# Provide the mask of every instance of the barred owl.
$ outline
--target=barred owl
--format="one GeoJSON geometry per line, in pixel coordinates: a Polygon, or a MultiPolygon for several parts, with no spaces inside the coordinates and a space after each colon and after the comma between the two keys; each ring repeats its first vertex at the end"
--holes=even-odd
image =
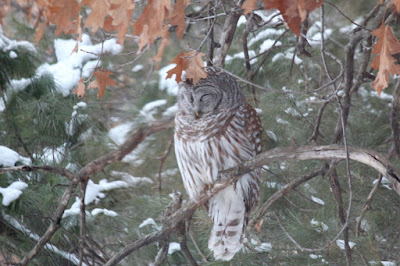
{"type": "MultiPolygon", "coordinates": [[[[198,201],[202,193],[211,187],[217,180],[219,171],[229,169],[247,160],[261,152],[262,146],[261,139],[262,127],[258,114],[247,102],[239,86],[231,76],[212,67],[205,68],[209,77],[200,80],[198,84],[194,85],[189,82],[181,82],[177,98],[178,110],[175,120],[175,153],[185,188],[191,200],[198,201]]],[[[258,202],[258,179],[260,175],[260,168],[242,176],[237,183],[226,188],[210,199],[206,205],[209,215],[213,221],[213,227],[208,243],[209,249],[213,251],[215,259],[230,260],[242,248],[244,237],[244,230],[247,224],[250,212],[258,202]]]]}

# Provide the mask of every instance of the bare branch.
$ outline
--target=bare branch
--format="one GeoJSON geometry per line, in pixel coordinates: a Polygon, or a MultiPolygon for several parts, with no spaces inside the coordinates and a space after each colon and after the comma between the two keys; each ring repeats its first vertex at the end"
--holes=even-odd
{"type": "Polygon", "coordinates": [[[244,1],[245,0],[239,0],[237,6],[233,8],[227,16],[221,32],[219,43],[222,46],[217,50],[214,62],[214,66],[220,67],[224,67],[225,62],[225,58],[231,45],[237,25],[239,19],[242,14],[242,10],[241,7],[244,1]]]}
{"type": "Polygon", "coordinates": [[[377,181],[373,188],[370,192],[367,198],[361,213],[358,219],[356,226],[356,236],[359,236],[359,232],[362,220],[365,214],[365,213],[369,208],[372,201],[373,197],[377,191],[378,188],[381,183],[383,176],[382,174],[379,174],[378,183],[377,181]]]}
{"type": "Polygon", "coordinates": [[[273,194],[255,213],[254,216],[247,226],[251,227],[254,227],[265,215],[270,206],[278,200],[287,194],[298,186],[320,175],[325,175],[327,171],[327,167],[322,167],[322,168],[315,170],[309,174],[302,177],[296,179],[292,181],[281,189],[273,194]]]}
{"type": "Polygon", "coordinates": [[[58,207],[53,216],[50,225],[31,251],[21,260],[20,264],[23,266],[28,265],[31,260],[39,253],[54,234],[60,227],[60,222],[63,214],[76,187],[79,181],[76,177],[73,182],[70,183],[69,187],[65,191],[62,197],[58,207]]]}
{"type": "Polygon", "coordinates": [[[36,166],[32,165],[30,166],[24,165],[22,166],[8,167],[4,168],[0,168],[0,174],[7,172],[47,172],[57,174],[65,177],[72,181],[74,180],[75,176],[73,173],[64,168],[45,165],[43,166],[36,166]]]}
{"type": "Polygon", "coordinates": [[[169,128],[173,127],[173,119],[172,117],[165,120],[150,123],[138,129],[126,142],[122,144],[118,150],[109,153],[89,163],[79,171],[78,176],[79,180],[83,180],[88,179],[90,174],[100,171],[105,167],[111,163],[122,160],[125,156],[138,146],[146,137],[152,134],[163,130],[169,128]]]}
{"type": "MultiPolygon", "coordinates": [[[[174,231],[180,223],[189,217],[191,217],[195,210],[201,206],[220,191],[230,185],[235,183],[243,175],[257,168],[260,168],[266,164],[276,161],[295,160],[307,160],[320,159],[324,160],[335,159],[350,159],[367,165],[375,169],[386,176],[392,181],[396,190],[400,195],[400,172],[382,155],[372,150],[357,148],[349,148],[347,153],[345,149],[338,145],[328,145],[326,146],[309,146],[282,148],[276,148],[260,154],[246,162],[236,167],[220,172],[220,174],[228,178],[216,184],[200,198],[198,202],[188,202],[180,209],[171,215],[169,219],[165,221],[163,229],[148,235],[128,245],[122,250],[112,257],[105,265],[115,265],[135,250],[164,238],[174,231]]],[[[318,172],[304,177],[295,181],[283,189],[283,191],[274,197],[281,197],[294,187],[323,172],[318,172]]],[[[333,241],[337,239],[347,225],[341,230],[333,241]]],[[[253,219],[251,224],[255,224],[255,219],[253,219]]],[[[325,247],[317,250],[323,250],[325,247]]]]}
{"type": "Polygon", "coordinates": [[[399,158],[400,158],[400,136],[399,119],[399,115],[400,95],[400,81],[397,81],[395,89],[393,95],[392,105],[391,116],[391,121],[393,141],[393,147],[394,145],[393,151],[395,155],[399,158]]]}
{"type": "Polygon", "coordinates": [[[172,135],[169,141],[168,145],[162,156],[157,158],[158,160],[159,158],[160,162],[158,174],[158,185],[157,190],[158,188],[159,193],[161,193],[162,187],[162,172],[163,166],[167,158],[171,151],[173,145],[174,139],[172,135]]]}

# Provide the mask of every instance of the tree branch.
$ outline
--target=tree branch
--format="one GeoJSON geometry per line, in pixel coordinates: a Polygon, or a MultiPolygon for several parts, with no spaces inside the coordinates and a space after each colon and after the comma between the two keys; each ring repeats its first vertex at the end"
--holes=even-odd
{"type": "MultiPolygon", "coordinates": [[[[60,203],[52,218],[50,225],[31,251],[21,260],[21,265],[26,265],[35,257],[51,238],[60,227],[62,216],[79,182],[86,182],[91,174],[101,170],[110,163],[120,160],[134,149],[148,136],[164,129],[172,127],[173,123],[173,117],[162,121],[151,123],[140,128],[118,149],[91,162],[81,169],[76,176],[64,168],[47,166],[25,166],[5,168],[0,168],[0,173],[6,172],[27,171],[39,171],[50,172],[62,175],[68,178],[71,182],[61,198],[60,203]]],[[[84,221],[82,221],[82,226],[84,226],[84,221]]]]}
{"type": "Polygon", "coordinates": [[[121,145],[119,149],[109,153],[96,159],[89,163],[81,169],[77,175],[80,180],[84,180],[88,179],[90,174],[103,170],[106,166],[113,162],[119,161],[121,160],[134,149],[148,136],[152,134],[163,130],[169,128],[173,127],[173,117],[172,117],[162,121],[153,122],[139,128],[127,141],[121,145]]]}
{"type": "MultiPolygon", "coordinates": [[[[343,146],[335,145],[328,145],[326,146],[305,146],[299,147],[277,148],[264,152],[236,167],[220,172],[220,176],[228,177],[215,185],[200,198],[198,202],[191,201],[187,203],[180,209],[171,215],[171,216],[165,223],[163,229],[160,230],[135,241],[113,256],[105,265],[108,266],[116,264],[134,251],[139,249],[144,246],[160,240],[176,230],[178,225],[193,214],[195,210],[201,206],[220,191],[230,185],[235,183],[243,175],[257,168],[260,168],[266,164],[276,161],[295,160],[310,160],[319,159],[323,160],[336,159],[346,159],[347,157],[352,160],[360,162],[373,168],[390,179],[397,192],[400,194],[400,172],[382,155],[372,150],[357,148],[348,148],[348,154],[343,146]]],[[[297,180],[285,187],[277,194],[272,197],[281,197],[296,186],[324,172],[318,172],[323,170],[316,171],[316,172],[297,180]]],[[[250,224],[254,224],[256,219],[253,219],[250,224]]],[[[337,237],[341,234],[344,228],[342,228],[337,237]]]]}
{"type": "Polygon", "coordinates": [[[214,62],[214,66],[220,67],[224,67],[225,62],[225,58],[227,54],[233,39],[235,31],[236,31],[237,23],[243,11],[242,11],[241,7],[244,1],[245,0],[239,0],[237,6],[234,7],[228,15],[222,28],[219,43],[221,46],[216,53],[214,62]]]}
{"type": "Polygon", "coordinates": [[[391,115],[391,121],[393,140],[393,149],[394,155],[395,153],[398,158],[400,158],[400,136],[399,119],[399,115],[400,95],[400,82],[399,80],[396,84],[395,90],[393,94],[392,106],[391,115]]]}

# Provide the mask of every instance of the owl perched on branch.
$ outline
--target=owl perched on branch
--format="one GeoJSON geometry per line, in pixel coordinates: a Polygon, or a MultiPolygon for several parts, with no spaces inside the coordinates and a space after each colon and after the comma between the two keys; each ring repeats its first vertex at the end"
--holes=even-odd
{"type": "MultiPolygon", "coordinates": [[[[175,152],[185,188],[190,198],[195,201],[217,181],[219,171],[234,167],[260,153],[262,149],[261,137],[262,133],[262,126],[258,115],[254,108],[248,104],[239,86],[231,76],[215,68],[209,67],[206,70],[208,77],[194,85],[187,81],[180,84],[177,101],[178,109],[175,120],[175,152]]],[[[242,176],[236,184],[229,186],[211,198],[206,205],[208,212],[214,223],[208,244],[209,249],[213,251],[215,259],[230,260],[242,248],[244,237],[244,230],[247,224],[250,212],[258,202],[259,194],[258,179],[260,175],[260,168],[242,176]]],[[[222,175],[221,179],[228,178],[222,175]]]]}

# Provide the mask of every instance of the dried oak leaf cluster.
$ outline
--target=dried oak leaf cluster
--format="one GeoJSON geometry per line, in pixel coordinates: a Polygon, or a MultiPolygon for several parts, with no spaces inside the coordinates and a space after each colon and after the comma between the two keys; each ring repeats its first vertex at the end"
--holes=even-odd
{"type": "MultiPolygon", "coordinates": [[[[73,52],[78,52],[79,44],[82,39],[82,28],[91,28],[93,33],[100,29],[117,33],[117,43],[123,44],[130,25],[132,16],[135,6],[133,0],[82,0],[81,2],[73,0],[15,0],[18,4],[24,8],[27,18],[36,28],[35,40],[39,41],[42,37],[46,28],[53,23],[56,27],[55,35],[63,34],[75,34],[77,42],[73,52]],[[83,22],[81,13],[87,9],[91,10],[83,22]]],[[[158,52],[153,58],[154,62],[160,63],[163,56],[164,49],[169,43],[171,31],[169,27],[176,27],[176,33],[179,38],[183,38],[185,27],[185,9],[191,0],[176,0],[174,5],[168,0],[148,0],[138,20],[133,23],[133,34],[138,37],[138,53],[142,52],[145,47],[160,40],[158,52]]],[[[378,40],[373,47],[374,58],[370,67],[379,70],[372,86],[379,94],[389,85],[389,75],[400,75],[400,67],[393,56],[400,52],[400,43],[393,33],[391,27],[382,23],[381,27],[373,31],[378,40]]],[[[301,23],[307,19],[309,13],[321,7],[323,0],[262,0],[265,9],[278,9],[290,30],[300,37],[301,23]]],[[[202,53],[192,51],[188,52],[183,51],[170,62],[175,63],[176,67],[169,71],[167,78],[171,78],[175,73],[177,82],[181,81],[182,72],[186,71],[186,78],[191,79],[196,83],[207,75],[203,67],[202,53]]],[[[95,71],[93,75],[97,79],[88,84],[88,88],[99,87],[98,97],[103,99],[106,86],[116,86],[116,82],[111,79],[112,72],[100,69],[95,71]]],[[[246,16],[257,8],[257,0],[246,0],[242,7],[246,16]]],[[[4,17],[11,9],[11,0],[5,0],[0,7],[0,24],[4,17]]],[[[81,97],[85,96],[86,88],[82,78],[74,92],[81,97]]],[[[395,5],[395,12],[400,12],[400,0],[390,0],[387,5],[395,5]]],[[[384,4],[385,0],[378,0],[380,4],[384,4]]]]}

